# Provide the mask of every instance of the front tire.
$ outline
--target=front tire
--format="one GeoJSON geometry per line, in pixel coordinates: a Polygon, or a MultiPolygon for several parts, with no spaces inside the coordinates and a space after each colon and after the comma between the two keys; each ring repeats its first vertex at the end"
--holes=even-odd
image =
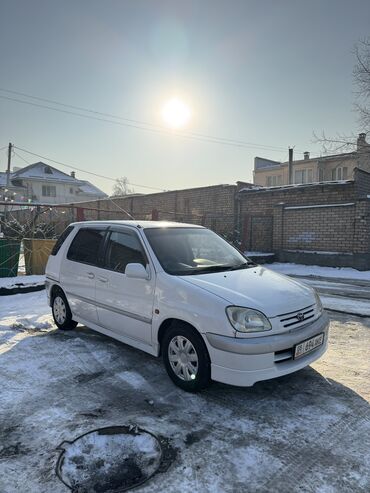
{"type": "Polygon", "coordinates": [[[172,325],[170,329],[165,333],[162,344],[162,351],[163,361],[167,372],[172,381],[178,386],[184,390],[190,392],[196,392],[209,386],[210,382],[210,360],[206,346],[202,338],[198,332],[187,324],[178,322],[172,325]]]}
{"type": "Polygon", "coordinates": [[[67,300],[63,292],[58,289],[53,296],[52,301],[52,312],[55,323],[59,329],[65,330],[69,330],[75,328],[78,324],[72,318],[72,314],[67,300]]]}

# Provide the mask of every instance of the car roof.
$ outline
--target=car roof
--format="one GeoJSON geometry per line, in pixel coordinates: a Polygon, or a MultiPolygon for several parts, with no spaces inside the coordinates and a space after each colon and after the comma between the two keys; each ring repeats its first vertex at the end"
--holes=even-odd
{"type": "Polygon", "coordinates": [[[128,220],[101,220],[99,221],[89,221],[75,222],[70,225],[74,225],[83,226],[106,225],[120,225],[133,227],[137,229],[163,228],[205,228],[199,225],[168,221],[162,221],[128,220]]]}

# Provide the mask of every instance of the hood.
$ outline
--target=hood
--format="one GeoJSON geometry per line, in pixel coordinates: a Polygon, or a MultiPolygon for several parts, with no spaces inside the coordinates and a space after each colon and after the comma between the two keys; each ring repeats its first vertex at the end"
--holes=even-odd
{"type": "Polygon", "coordinates": [[[279,315],[299,310],[315,303],[316,301],[314,292],[311,288],[300,283],[286,276],[278,274],[262,266],[258,266],[240,270],[184,276],[180,277],[185,281],[224,299],[231,305],[242,306],[258,310],[262,312],[270,318],[279,315]]]}

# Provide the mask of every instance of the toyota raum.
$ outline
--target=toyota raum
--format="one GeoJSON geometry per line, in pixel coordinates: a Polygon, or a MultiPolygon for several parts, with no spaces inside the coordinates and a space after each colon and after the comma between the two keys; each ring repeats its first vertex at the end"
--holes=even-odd
{"type": "Polygon", "coordinates": [[[207,386],[212,380],[239,386],[250,386],[259,381],[284,375],[301,369],[319,358],[327,350],[329,321],[318,296],[312,288],[254,263],[211,230],[196,225],[132,220],[81,222],[70,225],[59,238],[49,258],[46,270],[46,290],[56,325],[62,329],[72,329],[79,323],[158,357],[162,355],[165,368],[175,384],[188,391],[197,391],[207,386]]]}

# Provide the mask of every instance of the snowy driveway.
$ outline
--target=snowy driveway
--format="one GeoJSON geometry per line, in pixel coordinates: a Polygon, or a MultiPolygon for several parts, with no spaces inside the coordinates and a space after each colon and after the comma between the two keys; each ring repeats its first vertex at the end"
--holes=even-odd
{"type": "Polygon", "coordinates": [[[167,472],[158,474],[136,491],[180,493],[230,492],[368,492],[370,488],[370,319],[353,317],[337,314],[333,316],[329,351],[319,362],[298,373],[243,389],[217,384],[197,395],[187,394],[173,386],[165,373],[161,361],[83,327],[70,332],[62,332],[54,329],[43,292],[0,297],[1,314],[0,331],[0,492],[60,493],[70,491],[56,478],[54,469],[58,456],[57,445],[98,427],[136,424],[149,431],[167,437],[178,455],[167,472]]]}

